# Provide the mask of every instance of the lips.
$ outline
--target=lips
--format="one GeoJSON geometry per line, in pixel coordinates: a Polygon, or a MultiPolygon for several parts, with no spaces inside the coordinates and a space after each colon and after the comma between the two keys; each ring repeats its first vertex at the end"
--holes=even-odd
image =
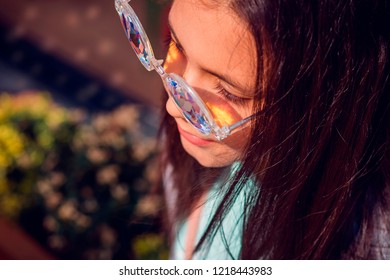
{"type": "Polygon", "coordinates": [[[194,145],[199,146],[204,146],[209,145],[215,141],[211,140],[207,140],[194,135],[180,128],[180,126],[178,126],[178,129],[181,136],[189,142],[194,145]]]}

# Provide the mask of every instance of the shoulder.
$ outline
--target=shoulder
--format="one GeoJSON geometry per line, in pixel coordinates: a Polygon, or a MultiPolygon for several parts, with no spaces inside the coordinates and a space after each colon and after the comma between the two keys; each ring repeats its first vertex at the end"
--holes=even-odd
{"type": "MultiPolygon", "coordinates": [[[[197,257],[203,259],[239,259],[241,254],[243,230],[246,220],[248,197],[254,184],[253,180],[249,179],[244,181],[244,183],[233,196],[232,202],[225,212],[224,216],[217,225],[217,227],[209,244],[202,250],[198,253],[197,257]]],[[[208,200],[205,206],[205,215],[203,217],[202,227],[204,231],[211,221],[212,216],[211,213],[215,213],[223,202],[227,191],[231,184],[231,180],[235,173],[239,169],[239,164],[233,164],[230,169],[227,175],[221,178],[216,183],[210,191],[208,196],[208,200]]]]}

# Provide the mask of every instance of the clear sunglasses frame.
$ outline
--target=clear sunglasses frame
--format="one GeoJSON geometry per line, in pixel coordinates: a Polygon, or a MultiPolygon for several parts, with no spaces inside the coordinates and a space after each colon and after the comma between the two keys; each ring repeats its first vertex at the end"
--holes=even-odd
{"type": "Polygon", "coordinates": [[[162,65],[163,61],[155,58],[151,44],[141,23],[136,14],[129,4],[130,0],[115,0],[115,6],[127,37],[138,58],[144,67],[149,71],[155,70],[160,76],[167,92],[174,102],[186,121],[193,127],[203,135],[208,137],[213,136],[219,141],[223,139],[245,127],[245,124],[255,116],[253,115],[245,118],[231,125],[219,126],[216,122],[208,108],[193,88],[185,82],[185,80],[176,74],[172,73],[166,73],[162,65]]]}

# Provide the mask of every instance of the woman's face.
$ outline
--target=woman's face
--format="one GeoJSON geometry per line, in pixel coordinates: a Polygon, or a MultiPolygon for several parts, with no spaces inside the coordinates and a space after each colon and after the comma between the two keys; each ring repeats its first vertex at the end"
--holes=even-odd
{"type": "MultiPolygon", "coordinates": [[[[253,97],[256,80],[256,53],[255,43],[247,25],[236,16],[230,8],[222,4],[212,7],[203,3],[209,1],[189,0],[174,0],[169,16],[169,23],[172,37],[165,63],[166,71],[175,73],[181,76],[193,87],[210,110],[216,121],[232,124],[252,114],[253,97]]],[[[170,97],[166,104],[167,111],[176,121],[184,149],[202,165],[206,167],[221,167],[226,166],[239,159],[248,140],[250,131],[249,126],[221,141],[207,138],[198,132],[184,119],[170,97]]]]}

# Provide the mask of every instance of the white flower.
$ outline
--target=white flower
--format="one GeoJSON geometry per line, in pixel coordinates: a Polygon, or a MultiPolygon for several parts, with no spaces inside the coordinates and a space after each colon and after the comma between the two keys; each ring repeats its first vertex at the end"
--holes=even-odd
{"type": "Polygon", "coordinates": [[[117,182],[120,169],[119,166],[115,165],[110,165],[100,169],[97,173],[97,179],[98,183],[102,185],[107,184],[114,184],[117,182]]]}
{"type": "Polygon", "coordinates": [[[75,220],[78,214],[78,212],[76,208],[76,204],[75,201],[69,200],[62,204],[58,210],[58,214],[59,218],[66,221],[75,220]]]}
{"type": "Polygon", "coordinates": [[[144,216],[156,216],[158,213],[161,205],[160,197],[156,195],[148,195],[139,200],[139,201],[136,207],[136,212],[137,216],[143,217],[144,216]]]}
{"type": "Polygon", "coordinates": [[[128,186],[125,184],[119,184],[110,188],[111,193],[112,197],[119,201],[125,201],[128,197],[128,186]]]}

